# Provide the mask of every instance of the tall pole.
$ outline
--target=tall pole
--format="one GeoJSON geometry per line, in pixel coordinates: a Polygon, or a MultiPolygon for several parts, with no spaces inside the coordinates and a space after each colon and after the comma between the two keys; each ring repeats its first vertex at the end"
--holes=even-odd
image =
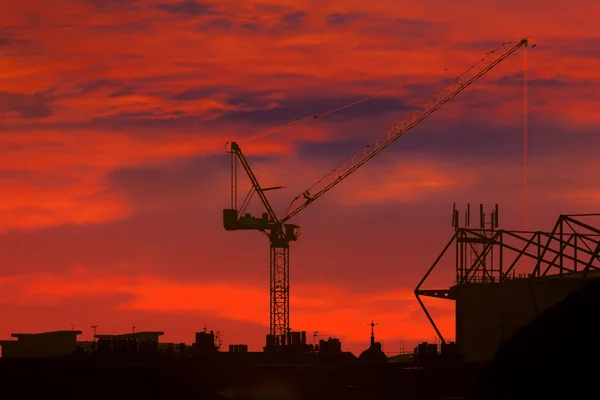
{"type": "Polygon", "coordinates": [[[97,325],[92,325],[91,327],[93,330],[93,341],[92,348],[95,349],[96,345],[96,331],[98,327],[97,325]]]}
{"type": "Polygon", "coordinates": [[[523,52],[524,56],[524,67],[523,90],[523,161],[522,194],[523,208],[522,212],[523,218],[523,230],[527,231],[528,225],[528,151],[528,56],[527,47],[525,47],[523,52]]]}

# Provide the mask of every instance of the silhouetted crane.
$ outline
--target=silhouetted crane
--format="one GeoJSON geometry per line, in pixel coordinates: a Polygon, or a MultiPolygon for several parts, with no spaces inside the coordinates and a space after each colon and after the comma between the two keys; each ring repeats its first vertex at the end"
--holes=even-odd
{"type": "Polygon", "coordinates": [[[276,338],[276,344],[285,344],[286,333],[290,332],[289,323],[289,243],[299,238],[299,226],[285,223],[298,213],[396,140],[402,136],[521,47],[528,45],[528,37],[516,42],[507,42],[485,55],[482,59],[444,87],[432,98],[413,111],[411,115],[399,121],[369,144],[351,157],[293,200],[286,210],[282,218],[277,217],[265,194],[268,190],[280,189],[281,187],[262,188],[243,154],[237,142],[227,143],[226,152],[232,154],[231,208],[223,210],[223,221],[225,230],[257,230],[266,234],[270,241],[270,334],[276,338]],[[242,166],[253,185],[238,211],[237,202],[237,159],[242,166]],[[244,212],[255,192],[258,196],[266,212],[260,218],[244,212]]]}

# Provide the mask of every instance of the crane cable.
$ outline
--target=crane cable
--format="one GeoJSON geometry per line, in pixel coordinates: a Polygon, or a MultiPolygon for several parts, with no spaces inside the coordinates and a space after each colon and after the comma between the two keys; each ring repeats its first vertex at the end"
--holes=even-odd
{"type": "Polygon", "coordinates": [[[274,133],[310,122],[324,116],[332,114],[345,109],[362,103],[384,95],[389,93],[416,83],[426,78],[426,76],[423,76],[410,82],[392,87],[376,94],[367,97],[362,99],[328,111],[310,116],[276,127],[261,131],[239,140],[239,143],[252,140],[273,134],[274,133]]]}

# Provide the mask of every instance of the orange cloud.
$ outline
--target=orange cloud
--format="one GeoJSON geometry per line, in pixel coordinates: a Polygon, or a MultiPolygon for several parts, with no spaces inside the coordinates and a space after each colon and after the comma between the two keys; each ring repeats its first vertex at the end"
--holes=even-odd
{"type": "Polygon", "coordinates": [[[133,213],[128,203],[117,194],[102,192],[108,186],[104,176],[87,172],[83,174],[71,173],[64,173],[56,182],[51,174],[38,174],[33,180],[28,182],[27,177],[14,179],[0,178],[0,183],[7,191],[0,206],[0,228],[34,229],[62,225],[66,223],[82,224],[87,223],[101,223],[127,217],[133,213]]]}
{"type": "Polygon", "coordinates": [[[392,166],[377,166],[380,170],[372,168],[355,172],[351,182],[339,188],[337,195],[342,203],[351,204],[379,204],[389,202],[401,202],[414,201],[426,197],[435,196],[450,190],[456,190],[473,182],[476,176],[476,172],[455,168],[432,161],[423,159],[397,163],[392,166]]]}

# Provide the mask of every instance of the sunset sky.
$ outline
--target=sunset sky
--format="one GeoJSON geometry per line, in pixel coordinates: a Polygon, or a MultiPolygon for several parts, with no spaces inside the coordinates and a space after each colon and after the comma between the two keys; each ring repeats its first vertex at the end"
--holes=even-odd
{"type": "MultiPolygon", "coordinates": [[[[230,157],[224,152],[226,140],[238,140],[263,186],[286,185],[284,190],[269,193],[278,212],[303,191],[501,43],[531,35],[535,48],[520,49],[436,113],[290,221],[301,226],[301,239],[291,247],[291,328],[341,337],[345,349],[359,351],[367,346],[372,318],[386,351],[398,351],[400,341],[433,340],[434,333],[414,298],[413,289],[451,236],[451,206],[484,203],[489,210],[499,202],[501,228],[523,228],[523,78],[526,64],[528,79],[528,229],[551,229],[559,213],[598,212],[600,197],[600,32],[600,1],[577,0],[570,3],[535,0],[420,0],[263,0],[178,1],[164,0],[2,0],[0,12],[0,339],[15,333],[77,328],[83,330],[82,340],[92,338],[91,325],[98,325],[99,334],[162,329],[166,341],[189,342],[205,326],[222,331],[224,344],[245,343],[258,350],[268,330],[269,243],[257,232],[224,232],[221,209],[229,207],[230,157]],[[253,140],[240,141],[252,134],[347,104],[395,86],[412,82],[408,87],[295,128],[253,140]]],[[[454,337],[452,302],[428,302],[448,339],[454,337]]],[[[448,260],[436,286],[447,287],[452,283],[452,260],[448,260]]],[[[262,211],[255,201],[252,212],[262,211]]]]}

